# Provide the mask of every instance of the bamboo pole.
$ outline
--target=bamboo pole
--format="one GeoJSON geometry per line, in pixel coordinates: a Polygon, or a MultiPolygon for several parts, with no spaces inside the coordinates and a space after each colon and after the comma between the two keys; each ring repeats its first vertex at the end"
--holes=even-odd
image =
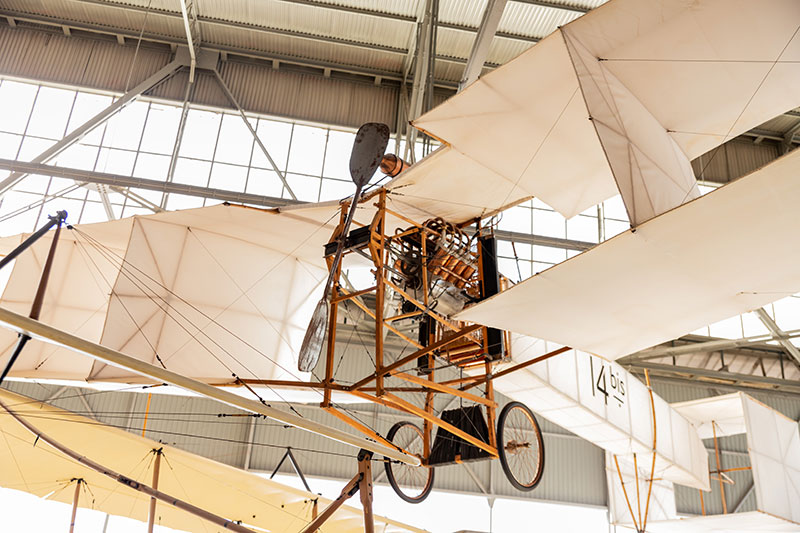
{"type": "Polygon", "coordinates": [[[71,517],[70,522],[69,533],[74,533],[75,525],[81,486],[81,483],[84,481],[81,479],[77,479],[73,499],[71,517]]]}
{"type": "Polygon", "coordinates": [[[142,437],[145,437],[148,417],[152,397],[152,393],[148,393],[145,412],[144,417],[142,431],[142,437]]]}
{"type": "Polygon", "coordinates": [[[620,483],[627,506],[633,522],[634,528],[637,532],[641,531],[636,520],[636,516],[633,511],[632,506],[630,501],[622,474],[621,469],[619,465],[618,459],[616,455],[613,455],[617,472],[619,477],[620,483]]]}
{"type": "Polygon", "coordinates": [[[651,407],[653,426],[653,452],[650,477],[648,481],[648,490],[644,516],[644,520],[642,524],[643,531],[646,531],[646,527],[648,518],[650,499],[654,480],[657,453],[656,449],[657,445],[657,426],[653,392],[650,379],[649,371],[645,369],[646,384],[648,389],[651,407]]]}
{"type": "Polygon", "coordinates": [[[362,449],[366,449],[389,458],[415,466],[421,465],[419,458],[405,454],[369,440],[260,403],[171,371],[162,368],[76,336],[0,307],[0,324],[4,324],[12,329],[84,354],[106,363],[129,370],[137,374],[148,377],[159,383],[168,383],[178,387],[244,410],[263,415],[274,420],[362,449]]]}
{"type": "MultiPolygon", "coordinates": [[[[716,461],[717,470],[720,471],[721,469],[721,464],[717,437],[716,432],[716,422],[712,420],[712,427],[714,444],[716,461]]],[[[726,503],[724,485],[722,479],[722,475],[718,473],[718,478],[720,491],[720,495],[722,504],[723,514],[727,514],[727,505],[726,503]]]]}
{"type": "MultiPolygon", "coordinates": [[[[162,449],[154,450],[155,456],[153,469],[152,486],[154,490],[158,489],[160,469],[160,465],[162,453],[162,449]]],[[[148,517],[148,533],[153,533],[154,527],[157,499],[151,496],[148,517]]]]}

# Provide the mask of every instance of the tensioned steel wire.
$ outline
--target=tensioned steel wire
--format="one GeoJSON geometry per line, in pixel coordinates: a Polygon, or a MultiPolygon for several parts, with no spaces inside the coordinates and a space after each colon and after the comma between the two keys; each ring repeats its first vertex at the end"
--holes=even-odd
{"type": "MultiPolygon", "coordinates": [[[[260,350],[245,339],[235,333],[167,287],[89,235],[74,227],[73,228],[78,234],[85,239],[110,263],[115,266],[147,297],[153,301],[177,324],[192,338],[195,338],[188,329],[165,309],[161,305],[156,299],[160,300],[167,308],[171,309],[189,324],[248,372],[254,379],[260,380],[256,373],[246,366],[177,309],[165,298],[160,295],[137,276],[136,271],[156,286],[164,290],[193,310],[244,344],[256,353],[299,381],[303,380],[271,357],[260,350]]],[[[274,265],[263,275],[249,287],[251,288],[261,282],[281,264],[289,256],[311,238],[318,231],[327,225],[339,213],[334,213],[290,252],[274,265]]],[[[345,406],[332,402],[335,407],[347,412],[351,416],[376,433],[378,433],[370,424],[361,419],[345,406]]],[[[234,371],[211,350],[198,340],[197,342],[238,380],[234,371]]],[[[292,403],[286,400],[271,386],[263,385],[289,406],[290,410],[302,417],[301,413],[297,411],[292,403]]],[[[267,403],[249,387],[247,388],[254,393],[262,403],[267,403]]],[[[311,389],[323,397],[323,393],[316,389],[311,389]]],[[[222,310],[220,314],[230,308],[231,303],[222,310]]],[[[247,291],[240,288],[245,296],[247,291]]],[[[144,335],[140,327],[139,332],[144,335]]]]}

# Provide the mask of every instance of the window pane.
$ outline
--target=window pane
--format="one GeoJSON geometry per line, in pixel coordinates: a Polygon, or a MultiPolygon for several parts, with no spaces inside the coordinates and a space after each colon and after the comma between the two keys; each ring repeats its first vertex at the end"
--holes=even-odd
{"type": "Polygon", "coordinates": [[[590,242],[598,242],[598,229],[597,218],[581,215],[577,215],[572,218],[567,220],[567,238],[569,239],[590,242]]]}
{"type": "MultiPolygon", "coordinates": [[[[287,174],[286,178],[288,183],[298,200],[303,201],[314,202],[318,201],[320,188],[320,178],[317,178],[294,174],[287,174]]],[[[284,191],[283,197],[286,198],[290,197],[286,191],[284,191]]]]}
{"type": "Polygon", "coordinates": [[[551,211],[546,211],[537,209],[533,209],[533,233],[546,236],[561,238],[566,238],[566,230],[565,219],[558,213],[551,211]]]}
{"type": "Polygon", "coordinates": [[[32,109],[38,86],[30,84],[16,82],[7,80],[3,80],[0,86],[0,130],[5,132],[18,133],[23,133],[32,109]]]}
{"type": "Polygon", "coordinates": [[[550,263],[554,264],[562,262],[566,259],[566,250],[562,249],[544,246],[534,245],[533,248],[533,259],[539,262],[550,263]]]}
{"type": "Polygon", "coordinates": [[[16,159],[19,148],[22,140],[22,136],[8,133],[0,133],[0,157],[7,159],[16,159]]]}
{"type": "Polygon", "coordinates": [[[91,191],[88,196],[78,222],[83,224],[107,221],[108,217],[105,208],[102,204],[99,193],[91,191]]]}
{"type": "Polygon", "coordinates": [[[171,155],[173,151],[179,125],[182,108],[177,107],[152,103],[148,114],[141,146],[142,151],[171,155]]]}
{"type": "Polygon", "coordinates": [[[501,218],[498,224],[498,228],[503,230],[527,233],[531,233],[531,210],[525,207],[517,206],[502,212],[501,218]]]}
{"type": "Polygon", "coordinates": [[[114,115],[109,121],[103,141],[104,146],[134,150],[138,149],[139,144],[149,104],[147,102],[137,101],[128,105],[122,110],[114,115]]]}
{"type": "Polygon", "coordinates": [[[627,221],[628,219],[624,204],[620,195],[618,195],[603,202],[604,216],[608,218],[627,221]]]}
{"type": "MultiPolygon", "coordinates": [[[[87,93],[78,92],[67,129],[68,134],[89,120],[113,102],[112,97],[87,93]]],[[[83,144],[100,145],[105,123],[95,127],[85,136],[79,141],[83,144]]]]}
{"type": "Polygon", "coordinates": [[[355,191],[355,187],[352,181],[344,181],[325,178],[322,181],[322,185],[320,197],[320,201],[331,200],[339,200],[353,195],[355,191]]]}
{"type": "Polygon", "coordinates": [[[210,162],[183,158],[178,158],[173,181],[180,183],[202,186],[206,186],[208,182],[211,164],[210,162]]]}
{"type": "MultiPolygon", "coordinates": [[[[0,236],[8,236],[18,234],[24,232],[29,232],[33,230],[38,216],[38,208],[25,210],[9,219],[4,220],[0,228],[0,236]]],[[[27,206],[41,198],[41,194],[33,194],[15,191],[12,190],[5,193],[2,198],[0,206],[0,218],[15,212],[19,209],[23,209],[27,206]]]]}
{"type": "Polygon", "coordinates": [[[26,134],[54,139],[60,139],[64,136],[69,116],[75,96],[75,92],[66,90],[47,87],[42,87],[39,91],[28,128],[26,134]]]}
{"type": "Polygon", "coordinates": [[[133,174],[134,176],[148,179],[166,181],[169,169],[170,160],[170,156],[140,153],[137,158],[133,174]]]}
{"type": "Polygon", "coordinates": [[[19,154],[19,159],[25,161],[29,161],[54,144],[57,141],[30,137],[24,137],[19,154]]]}
{"type": "Polygon", "coordinates": [[[614,236],[630,229],[630,224],[626,222],[608,219],[607,219],[604,221],[605,231],[605,236],[607,240],[614,236]]]}
{"type": "Polygon", "coordinates": [[[212,167],[209,187],[232,191],[244,191],[247,174],[247,168],[242,166],[214,163],[212,167]]]}
{"type": "Polygon", "coordinates": [[[211,160],[214,152],[220,121],[221,114],[205,111],[190,109],[187,118],[181,143],[180,156],[192,157],[200,159],[211,160]]]}
{"type": "Polygon", "coordinates": [[[283,186],[277,174],[271,170],[267,170],[252,168],[250,171],[246,191],[247,193],[280,198],[283,190],[283,186]]]}
{"type": "Polygon", "coordinates": [[[323,157],[325,148],[326,136],[326,130],[305,126],[295,126],[293,134],[289,157],[289,163],[288,170],[292,172],[314,175],[321,175],[323,157]]]}
{"type": "MultiPolygon", "coordinates": [[[[289,143],[292,133],[292,125],[289,123],[274,121],[265,119],[259,119],[258,122],[257,132],[260,139],[280,170],[284,170],[286,167],[289,147],[289,143]]],[[[256,145],[253,150],[252,165],[263,168],[272,169],[272,167],[263,153],[260,148],[256,145]]]]}
{"type": "Polygon", "coordinates": [[[169,195],[167,203],[167,209],[171,210],[186,209],[201,207],[203,206],[203,198],[196,197],[177,194],[173,193],[169,195]]]}
{"type": "MultiPolygon", "coordinates": [[[[95,146],[89,146],[82,144],[74,144],[57,156],[54,161],[55,165],[71,168],[86,170],[93,170],[98,156],[98,152],[99,148],[95,146]]],[[[53,164],[51,160],[50,164],[53,164]]]]}
{"type": "Polygon", "coordinates": [[[227,114],[223,116],[215,158],[216,161],[241,165],[248,165],[250,161],[250,154],[254,141],[253,137],[249,130],[240,116],[227,114]]]}
{"type": "Polygon", "coordinates": [[[354,133],[335,131],[331,130],[328,139],[323,176],[346,180],[350,180],[349,165],[349,159],[355,137],[354,133]]]}
{"type": "Polygon", "coordinates": [[[113,149],[101,148],[99,157],[95,171],[117,174],[128,176],[132,174],[134,162],[136,156],[135,152],[113,149]]]}

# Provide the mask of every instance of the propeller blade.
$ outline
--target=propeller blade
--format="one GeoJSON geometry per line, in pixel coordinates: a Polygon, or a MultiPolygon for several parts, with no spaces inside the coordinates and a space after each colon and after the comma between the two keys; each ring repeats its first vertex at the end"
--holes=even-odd
{"type": "Polygon", "coordinates": [[[359,128],[353,146],[350,159],[350,172],[353,182],[360,187],[365,186],[377,169],[388,145],[390,131],[387,125],[379,123],[366,123],[359,128]]]}
{"type": "Polygon", "coordinates": [[[303,372],[311,372],[316,365],[323,349],[324,338],[329,315],[329,304],[326,298],[322,298],[318,303],[315,309],[305,334],[299,355],[298,364],[298,369],[303,372]]]}

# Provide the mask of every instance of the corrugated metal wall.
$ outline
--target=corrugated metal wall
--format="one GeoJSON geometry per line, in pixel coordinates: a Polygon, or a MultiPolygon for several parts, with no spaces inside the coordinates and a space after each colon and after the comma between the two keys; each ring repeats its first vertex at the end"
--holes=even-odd
{"type": "Polygon", "coordinates": [[[721,183],[727,183],[745,175],[769,163],[780,155],[778,146],[771,143],[765,143],[757,144],[747,141],[734,140],[727,143],[694,160],[692,164],[695,174],[699,180],[721,183]]]}
{"type": "MultiPolygon", "coordinates": [[[[546,461],[544,477],[538,488],[529,493],[518,492],[507,480],[498,461],[473,462],[468,466],[496,496],[606,506],[606,493],[603,452],[595,446],[539,418],[545,439],[546,461]]],[[[243,413],[237,410],[203,398],[157,394],[153,394],[147,421],[147,437],[240,468],[244,466],[252,417],[217,417],[219,413],[243,413]]],[[[353,448],[298,429],[286,427],[270,420],[256,419],[250,467],[254,471],[270,472],[276,467],[287,447],[291,448],[306,476],[347,480],[354,474],[356,452],[353,448]]],[[[81,391],[99,421],[141,434],[148,395],[137,392],[101,392],[85,389],[69,388],[51,404],[88,416],[87,408],[77,393],[81,391]]],[[[461,465],[451,465],[437,469],[435,487],[440,490],[481,494],[481,491],[461,465]]],[[[410,419],[408,415],[371,405],[350,405],[351,413],[383,434],[397,421],[410,419]]],[[[45,399],[58,390],[57,386],[31,383],[9,382],[8,389],[38,399],[45,399]]],[[[317,407],[295,404],[296,409],[305,417],[351,432],[350,428],[317,407]]],[[[377,483],[387,484],[380,465],[376,465],[377,483]]],[[[287,461],[280,470],[285,473],[294,473],[287,461]]]]}
{"type": "MultiPolygon", "coordinates": [[[[380,121],[395,127],[398,90],[396,85],[377,85],[367,80],[331,78],[316,73],[291,70],[287,66],[275,71],[269,63],[233,59],[220,62],[219,72],[246,111],[294,119],[348,127],[357,127],[367,121],[380,121]]],[[[135,85],[168,63],[173,55],[168,45],[143,43],[138,52],[134,44],[119,45],[116,41],[96,36],[83,36],[76,33],[69,37],[46,28],[38,29],[19,27],[0,26],[0,75],[4,75],[120,93],[135,85]]],[[[211,75],[199,74],[190,100],[199,104],[228,108],[232,106],[211,75]]],[[[180,73],[151,91],[153,96],[182,102],[188,77],[187,73],[180,73]]]]}

